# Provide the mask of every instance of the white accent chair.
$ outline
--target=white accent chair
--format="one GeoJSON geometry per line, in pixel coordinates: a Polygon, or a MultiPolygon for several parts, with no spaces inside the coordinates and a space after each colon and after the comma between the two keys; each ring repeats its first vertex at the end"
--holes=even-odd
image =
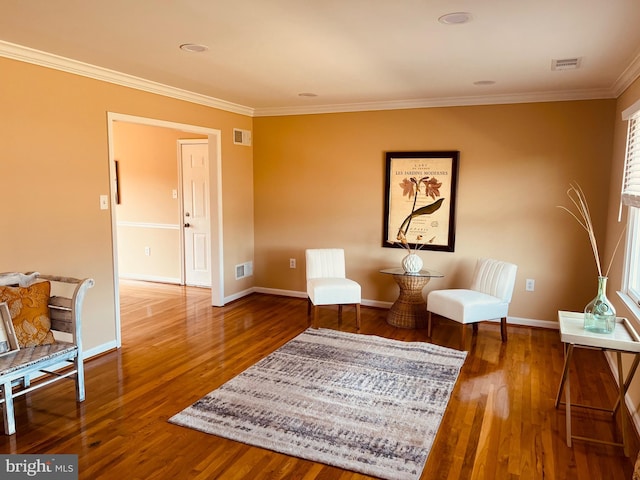
{"type": "Polygon", "coordinates": [[[507,333],[506,324],[509,305],[511,300],[516,278],[517,266],[511,263],[490,259],[479,259],[476,266],[472,283],[470,289],[454,289],[436,290],[429,292],[427,299],[428,321],[428,337],[431,338],[432,326],[432,314],[434,313],[462,324],[461,349],[465,349],[465,340],[466,324],[473,323],[473,332],[477,333],[477,323],[484,320],[501,319],[501,335],[503,343],[507,341],[507,333]]]}
{"type": "Polygon", "coordinates": [[[357,331],[360,332],[360,318],[361,286],[356,282],[346,278],[344,249],[330,248],[332,249],[309,249],[305,250],[306,264],[306,271],[308,302],[308,312],[310,316],[313,304],[313,313],[310,324],[315,328],[318,315],[318,308],[322,305],[338,305],[338,314],[339,326],[342,321],[342,305],[355,305],[357,331]]]}

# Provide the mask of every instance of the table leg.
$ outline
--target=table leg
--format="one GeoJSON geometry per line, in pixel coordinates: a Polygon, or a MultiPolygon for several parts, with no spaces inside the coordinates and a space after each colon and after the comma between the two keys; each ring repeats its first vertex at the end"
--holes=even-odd
{"type": "MultiPolygon", "coordinates": [[[[624,392],[626,396],[626,394],[637,369],[640,363],[640,354],[635,354],[633,363],[627,375],[627,378],[624,385],[624,392]]],[[[617,410],[620,405],[620,399],[617,399],[613,409],[613,414],[614,416],[617,410]]]]}
{"type": "Polygon", "coordinates": [[[620,351],[618,351],[617,356],[619,387],[619,403],[621,415],[622,440],[625,457],[629,457],[629,449],[627,439],[627,412],[626,407],[624,403],[625,389],[625,385],[623,373],[622,362],[622,356],[620,351]]]}
{"type": "MultiPolygon", "coordinates": [[[[572,447],[572,439],[571,416],[571,410],[570,387],[570,375],[571,374],[567,373],[565,388],[566,415],[566,429],[567,443],[568,447],[572,447]]],[[[573,345],[570,345],[567,360],[567,366],[569,364],[573,349],[573,345]]]]}
{"type": "Polygon", "coordinates": [[[390,308],[387,318],[387,323],[394,326],[402,328],[423,328],[427,327],[428,319],[426,303],[422,294],[423,287],[429,282],[430,278],[408,275],[393,275],[394,279],[398,285],[400,290],[398,298],[390,308]]]}
{"type": "Polygon", "coordinates": [[[556,409],[560,405],[563,389],[565,393],[566,421],[566,439],[568,448],[572,446],[571,419],[570,381],[569,368],[573,352],[574,344],[565,345],[565,361],[561,380],[556,399],[556,409]]]}
{"type": "Polygon", "coordinates": [[[568,377],[569,370],[569,366],[572,350],[573,345],[571,345],[571,352],[568,352],[568,348],[567,344],[564,344],[564,357],[565,357],[562,375],[557,394],[555,403],[555,407],[558,408],[561,402],[561,398],[564,386],[566,381],[568,377]]]}

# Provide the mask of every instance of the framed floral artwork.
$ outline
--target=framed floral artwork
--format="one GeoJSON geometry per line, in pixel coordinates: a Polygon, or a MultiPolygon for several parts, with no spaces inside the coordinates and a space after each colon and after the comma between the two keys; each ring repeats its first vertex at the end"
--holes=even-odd
{"type": "Polygon", "coordinates": [[[459,155],[459,151],[425,151],[421,152],[386,152],[385,210],[383,247],[417,249],[453,252],[455,245],[455,210],[459,155]]]}

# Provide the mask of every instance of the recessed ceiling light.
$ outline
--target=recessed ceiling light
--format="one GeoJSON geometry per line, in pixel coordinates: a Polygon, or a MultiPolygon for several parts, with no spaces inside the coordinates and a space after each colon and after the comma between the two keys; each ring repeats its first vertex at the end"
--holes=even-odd
{"type": "Polygon", "coordinates": [[[474,85],[479,86],[484,86],[493,85],[497,82],[490,80],[479,80],[481,81],[477,81],[473,82],[474,85]]]}
{"type": "Polygon", "coordinates": [[[438,18],[438,22],[449,25],[452,24],[463,24],[467,23],[471,21],[472,17],[471,13],[465,12],[455,12],[446,14],[438,18]]]}
{"type": "Polygon", "coordinates": [[[299,93],[298,96],[303,97],[317,97],[318,95],[314,93],[308,92],[301,92],[303,93],[299,93]]]}
{"type": "Polygon", "coordinates": [[[199,44],[195,44],[188,43],[184,44],[183,44],[179,47],[181,50],[193,53],[201,53],[208,50],[208,47],[204,45],[199,44]]]}

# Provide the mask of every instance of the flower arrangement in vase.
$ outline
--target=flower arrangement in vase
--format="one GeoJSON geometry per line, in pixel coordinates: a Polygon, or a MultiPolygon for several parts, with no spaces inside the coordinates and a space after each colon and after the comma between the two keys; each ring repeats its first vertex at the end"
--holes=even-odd
{"type": "MultiPolygon", "coordinates": [[[[416,252],[423,246],[419,244],[412,250],[410,245],[403,234],[399,234],[400,238],[399,242],[402,247],[406,249],[408,253],[402,260],[402,266],[405,272],[406,273],[410,274],[419,272],[423,266],[423,262],[421,258],[416,252]]],[[[419,240],[422,238],[420,234],[417,238],[419,240]]]]}
{"type": "Polygon", "coordinates": [[[584,329],[596,333],[612,333],[615,327],[616,319],[616,312],[613,305],[606,296],[606,288],[609,271],[614,257],[620,244],[624,231],[620,235],[607,269],[603,272],[594,229],[589,208],[584,192],[578,184],[571,184],[566,194],[577,209],[577,213],[564,206],[558,206],[569,213],[586,231],[588,235],[598,271],[598,285],[596,297],[585,306],[584,315],[584,329]]]}
{"type": "Polygon", "coordinates": [[[424,244],[420,242],[424,236],[417,234],[415,246],[413,250],[407,239],[412,220],[419,216],[433,213],[440,208],[444,200],[443,198],[435,199],[440,196],[439,188],[443,185],[434,177],[425,176],[419,179],[415,177],[406,178],[399,185],[403,191],[403,195],[413,199],[412,210],[403,221],[400,226],[396,235],[397,243],[407,250],[408,254],[402,259],[402,265],[405,272],[410,274],[419,272],[423,265],[423,260],[416,254],[424,244]],[[422,190],[424,186],[424,195],[433,199],[434,202],[416,209],[418,195],[422,190]]]}

